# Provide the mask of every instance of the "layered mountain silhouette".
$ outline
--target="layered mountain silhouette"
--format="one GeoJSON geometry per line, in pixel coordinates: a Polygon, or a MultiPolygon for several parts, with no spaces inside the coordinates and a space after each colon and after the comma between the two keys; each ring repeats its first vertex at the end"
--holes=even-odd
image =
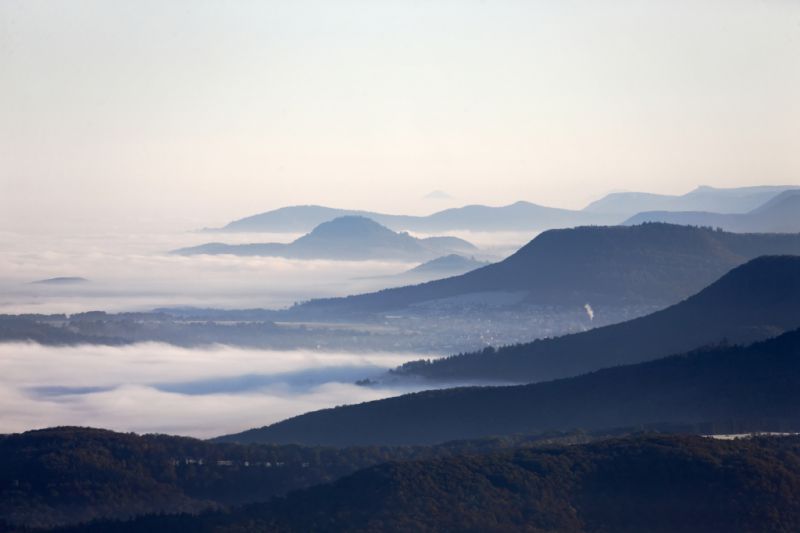
{"type": "Polygon", "coordinates": [[[421,361],[408,363],[398,370],[398,374],[420,376],[437,380],[492,380],[510,382],[532,382],[571,376],[607,367],[650,360],[721,341],[745,343],[761,340],[800,326],[800,256],[774,256],[757,258],[733,270],[704,290],[682,302],[668,308],[634,320],[555,338],[454,356],[429,362],[421,361]]]}
{"type": "Polygon", "coordinates": [[[698,211],[720,213],[745,213],[757,208],[784,191],[794,189],[800,189],[800,186],[763,186],[732,188],[718,188],[701,186],[683,195],[667,195],[637,192],[623,192],[610,194],[584,208],[585,212],[608,213],[629,217],[641,212],[650,211],[698,211]]]}
{"type": "Polygon", "coordinates": [[[281,208],[234,221],[218,230],[226,232],[306,232],[324,222],[343,216],[360,216],[368,218],[397,231],[404,230],[431,233],[458,230],[485,231],[538,231],[546,229],[579,225],[617,223],[625,218],[616,215],[610,216],[604,213],[586,212],[555,208],[520,201],[506,206],[496,207],[481,205],[472,205],[444,210],[425,216],[392,215],[367,211],[339,209],[321,206],[293,206],[281,208]]]}
{"type": "Polygon", "coordinates": [[[761,255],[800,254],[800,235],[734,234],[702,228],[663,224],[644,224],[637,226],[586,227],[544,232],[503,261],[451,278],[344,298],[322,299],[296,306],[288,313],[300,316],[391,311],[439,302],[455,302],[470,295],[503,294],[513,296],[512,301],[527,304],[559,306],[582,306],[588,303],[600,314],[605,306],[626,306],[635,305],[666,306],[692,295],[717,279],[732,268],[761,255]]]}
{"type": "Polygon", "coordinates": [[[311,232],[288,244],[276,243],[260,243],[235,245],[220,243],[211,243],[177,250],[173,253],[184,255],[209,254],[230,254],[244,256],[272,256],[302,259],[363,260],[369,259],[423,261],[453,253],[474,253],[478,249],[467,241],[454,237],[442,237],[416,238],[406,233],[397,233],[368,218],[361,216],[342,216],[331,221],[320,224],[311,232]]]}
{"type": "Polygon", "coordinates": [[[649,211],[638,214],[625,221],[625,224],[639,224],[645,222],[663,222],[676,224],[715,227],[734,232],[762,232],[795,233],[800,232],[800,190],[795,189],[782,192],[762,205],[746,213],[740,214],[729,214],[698,211],[649,211]]]}
{"type": "Polygon", "coordinates": [[[430,233],[459,230],[482,231],[539,231],[583,225],[597,225],[616,224],[640,212],[660,210],[675,211],[703,211],[721,213],[744,213],[756,208],[785,190],[800,188],[796,186],[761,186],[724,189],[702,186],[684,195],[666,195],[637,192],[612,193],[580,210],[554,208],[523,201],[504,206],[471,205],[439,211],[427,216],[394,215],[363,210],[353,210],[314,205],[288,206],[233,221],[222,227],[206,231],[241,232],[307,232],[322,223],[344,216],[364,216],[396,231],[405,230],[430,233]]]}
{"type": "MultiPolygon", "coordinates": [[[[572,429],[590,430],[599,428],[703,425],[729,432],[761,430],[800,431],[800,330],[794,330],[777,338],[746,347],[720,347],[638,364],[609,368],[577,377],[528,385],[493,387],[467,387],[430,391],[308,413],[269,426],[221,438],[226,441],[325,445],[382,444],[423,444],[493,435],[572,429]]],[[[610,346],[596,345],[592,351],[599,356],[610,346]]]]}

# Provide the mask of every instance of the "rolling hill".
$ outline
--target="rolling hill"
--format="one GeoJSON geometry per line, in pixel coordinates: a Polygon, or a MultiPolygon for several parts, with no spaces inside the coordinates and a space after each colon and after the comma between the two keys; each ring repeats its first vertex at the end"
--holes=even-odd
{"type": "Polygon", "coordinates": [[[606,369],[577,377],[527,385],[484,387],[465,387],[422,392],[382,400],[312,412],[268,426],[220,438],[232,442],[347,446],[385,444],[424,444],[497,435],[562,430],[634,427],[694,426],[710,432],[773,431],[800,431],[800,329],[773,339],[745,347],[717,347],[643,363],[606,369]]]}
{"type": "Polygon", "coordinates": [[[182,255],[215,254],[228,254],[244,256],[270,256],[303,259],[361,260],[375,259],[384,260],[423,261],[451,253],[473,253],[478,249],[463,239],[452,237],[433,237],[418,239],[406,233],[397,233],[368,218],[361,216],[342,216],[331,221],[322,223],[316,227],[309,233],[288,244],[276,243],[261,243],[234,245],[219,243],[211,243],[177,250],[173,252],[182,255]]]}
{"type": "Polygon", "coordinates": [[[728,442],[699,437],[642,436],[546,450],[531,449],[421,461],[393,462],[365,469],[332,483],[296,492],[280,499],[227,512],[206,513],[199,516],[146,517],[129,523],[114,522],[94,524],[70,532],[165,532],[180,531],[234,533],[269,531],[284,532],[405,532],[409,531],[575,533],[645,532],[666,533],[790,532],[800,529],[800,440],[796,438],[763,438],[728,442]]]}
{"type": "Polygon", "coordinates": [[[165,435],[139,435],[91,428],[58,427],[0,436],[0,532],[6,523],[13,532],[25,527],[45,528],[100,519],[125,519],[144,514],[193,512],[267,500],[293,490],[331,481],[361,469],[388,461],[429,459],[467,453],[486,453],[503,449],[589,442],[604,435],[573,434],[525,436],[457,442],[431,447],[360,448],[346,449],[288,446],[222,444],[190,438],[165,435]]]}
{"type": "Polygon", "coordinates": [[[642,305],[661,307],[673,304],[697,292],[734,267],[761,255],[782,254],[800,254],[800,235],[735,234],[701,228],[662,224],[644,224],[637,226],[586,227],[544,232],[505,260],[451,278],[343,298],[321,299],[297,305],[285,313],[290,317],[309,317],[394,311],[422,304],[433,305],[440,301],[453,302],[466,297],[508,296],[515,303],[579,308],[588,303],[600,314],[604,307],[642,305]]]}
{"type": "Polygon", "coordinates": [[[727,214],[696,211],[650,211],[637,214],[624,222],[624,224],[633,225],[648,222],[659,222],[720,228],[727,231],[744,232],[800,233],[800,190],[787,190],[749,212],[741,214],[727,214]]]}

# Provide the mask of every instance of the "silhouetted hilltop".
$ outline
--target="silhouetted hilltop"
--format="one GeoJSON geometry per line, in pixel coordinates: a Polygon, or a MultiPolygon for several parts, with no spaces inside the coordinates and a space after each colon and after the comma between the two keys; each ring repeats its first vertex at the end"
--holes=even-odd
{"type": "Polygon", "coordinates": [[[251,256],[275,256],[299,259],[361,260],[370,259],[424,260],[448,253],[468,253],[478,250],[473,245],[464,240],[453,237],[433,237],[422,239],[415,238],[406,233],[397,233],[368,218],[361,216],[343,216],[319,225],[311,232],[288,244],[271,243],[234,245],[211,243],[174,251],[182,255],[211,254],[227,254],[251,256]]]}
{"type": "Polygon", "coordinates": [[[418,304],[482,293],[502,293],[514,295],[517,302],[557,306],[582,306],[588,302],[600,314],[604,306],[623,306],[638,305],[663,306],[675,303],[697,292],[734,267],[761,255],[776,254],[800,254],[800,235],[733,234],[710,229],[662,224],[644,224],[637,226],[586,227],[544,232],[505,260],[452,278],[349,297],[316,300],[294,307],[291,312],[299,316],[350,313],[392,311],[418,304]]]}
{"type": "Polygon", "coordinates": [[[88,283],[89,281],[88,279],[81,277],[56,277],[34,281],[30,283],[36,284],[49,285],[70,285],[88,283]]]}
{"type": "MultiPolygon", "coordinates": [[[[296,443],[311,445],[424,444],[494,435],[561,430],[687,425],[706,426],[712,431],[733,433],[756,430],[777,431],[800,431],[800,329],[748,347],[718,347],[644,363],[605,369],[577,377],[527,385],[492,387],[467,387],[429,391],[376,401],[312,412],[265,427],[224,437],[220,440],[239,442],[296,443]]],[[[598,344],[592,351],[601,352],[607,347],[598,344]]]]}
{"type": "Polygon", "coordinates": [[[417,266],[405,272],[405,274],[414,275],[452,275],[464,273],[487,265],[487,262],[479,261],[473,258],[463,256],[456,254],[452,254],[434,259],[417,266]]]}
{"type": "Polygon", "coordinates": [[[531,449],[421,461],[393,462],[362,470],[336,482],[293,493],[285,498],[236,510],[192,516],[143,518],[129,523],[103,523],[71,530],[75,532],[168,532],[178,531],[209,532],[377,532],[442,531],[507,532],[511,531],[597,533],[619,532],[688,533],[771,532],[800,530],[800,439],[793,437],[722,441],[699,437],[670,437],[657,435],[604,441],[577,446],[541,450],[531,449]]]}
{"type": "Polygon", "coordinates": [[[320,206],[294,206],[277,209],[231,222],[217,231],[236,232],[305,232],[324,222],[343,216],[360,216],[368,218],[397,231],[437,232],[459,230],[484,231],[538,231],[559,227],[569,227],[577,225],[618,223],[622,217],[603,214],[547,207],[521,201],[510,205],[498,207],[479,205],[472,205],[440,211],[426,216],[391,215],[367,211],[338,209],[320,206]]]}
{"type": "Polygon", "coordinates": [[[612,193],[588,205],[584,210],[588,212],[611,213],[629,217],[645,211],[697,211],[721,213],[744,213],[756,208],[782,192],[791,189],[798,189],[799,186],[763,186],[732,188],[718,188],[701,186],[683,195],[669,195],[635,192],[612,193]]]}
{"type": "Polygon", "coordinates": [[[800,233],[800,190],[787,190],[767,202],[763,205],[747,213],[741,214],[727,214],[703,212],[680,212],[652,211],[639,213],[624,222],[629,225],[647,222],[662,222],[689,225],[695,225],[720,228],[727,231],[742,232],[800,233]]]}

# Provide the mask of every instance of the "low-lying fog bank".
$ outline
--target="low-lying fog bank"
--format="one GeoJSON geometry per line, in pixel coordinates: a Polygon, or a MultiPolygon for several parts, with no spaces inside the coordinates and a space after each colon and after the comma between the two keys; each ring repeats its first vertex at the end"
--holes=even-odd
{"type": "MultiPolygon", "coordinates": [[[[229,308],[281,308],[311,298],[337,296],[382,289],[386,282],[373,276],[392,276],[414,267],[416,263],[384,261],[348,261],[294,260],[270,257],[200,256],[186,257],[168,254],[169,250],[208,240],[209,235],[192,233],[141,235],[120,235],[112,233],[83,237],[32,235],[0,232],[0,313],[74,313],[92,310],[119,311],[142,311],[158,307],[185,306],[229,308]],[[41,284],[32,282],[58,277],[81,277],[88,281],[78,284],[41,284]]],[[[289,239],[286,235],[247,235],[248,241],[289,239]]],[[[220,240],[228,236],[214,235],[220,240]]]]}
{"type": "MultiPolygon", "coordinates": [[[[231,309],[254,308],[282,308],[307,299],[341,296],[379,290],[393,284],[391,277],[405,272],[419,264],[399,261],[354,261],[300,260],[275,257],[243,257],[228,255],[201,255],[188,257],[170,254],[171,250],[203,243],[211,240],[236,244],[252,242],[288,242],[296,238],[296,234],[242,234],[185,232],[128,234],[109,231],[83,236],[0,232],[0,313],[75,313],[93,310],[118,311],[143,311],[161,307],[189,306],[231,309]],[[64,278],[85,278],[83,283],[32,283],[37,281],[64,278]]],[[[525,242],[529,235],[481,234],[482,241],[492,250],[484,259],[500,259],[525,242]]]]}
{"type": "Polygon", "coordinates": [[[377,376],[387,369],[422,356],[375,353],[365,354],[251,350],[220,346],[204,349],[188,349],[157,343],[144,343],[121,347],[95,346],[50,347],[29,343],[7,343],[0,346],[0,434],[50,426],[71,425],[102,427],[121,431],[154,432],[209,437],[261,426],[312,410],[388,397],[418,389],[407,383],[400,388],[355,386],[355,380],[377,376]]]}

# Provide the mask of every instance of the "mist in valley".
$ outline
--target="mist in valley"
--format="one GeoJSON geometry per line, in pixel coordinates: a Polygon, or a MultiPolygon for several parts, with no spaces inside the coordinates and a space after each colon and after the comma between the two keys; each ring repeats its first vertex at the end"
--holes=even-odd
{"type": "Polygon", "coordinates": [[[334,353],[302,350],[288,351],[247,350],[223,346],[189,349],[156,343],[143,343],[122,347],[94,346],[48,347],[30,343],[2,343],[0,347],[0,402],[4,407],[0,416],[0,426],[6,432],[65,425],[90,426],[145,433],[153,432],[208,437],[268,424],[313,410],[388,397],[420,389],[408,383],[395,386],[359,386],[354,381],[380,376],[388,369],[422,356],[418,354],[368,354],[334,353]]]}

